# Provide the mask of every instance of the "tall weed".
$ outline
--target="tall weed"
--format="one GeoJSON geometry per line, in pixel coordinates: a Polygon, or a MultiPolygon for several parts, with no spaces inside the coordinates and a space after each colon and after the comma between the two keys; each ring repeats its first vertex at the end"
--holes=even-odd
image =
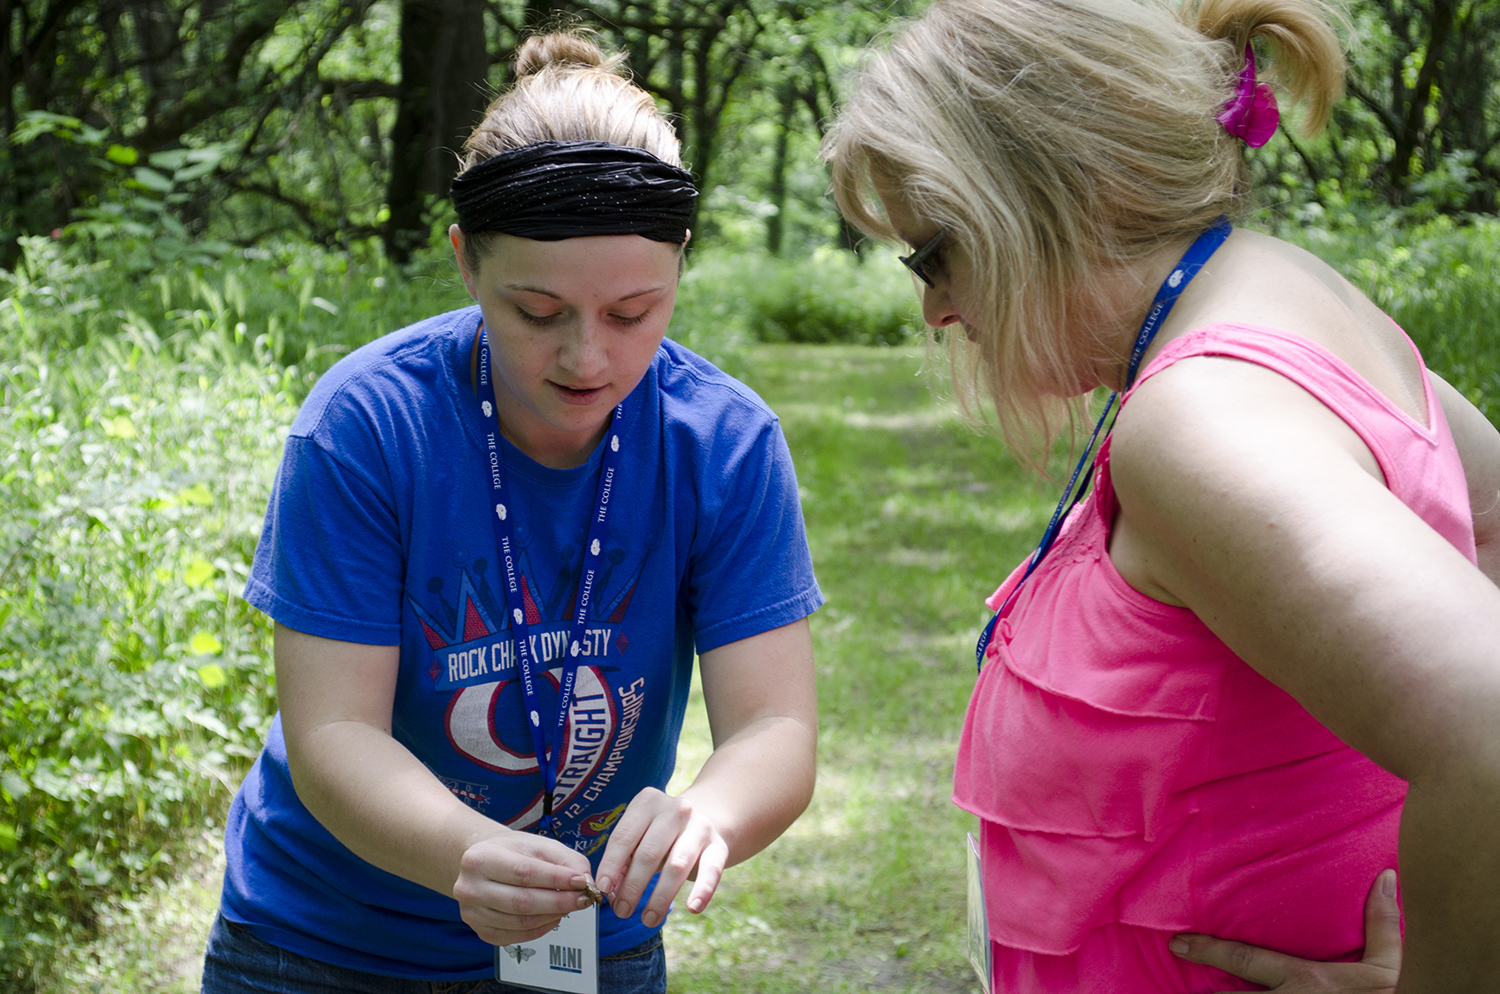
{"type": "Polygon", "coordinates": [[[92,296],[74,296],[67,286],[21,284],[0,305],[0,337],[7,359],[0,367],[0,683],[0,986],[23,991],[36,981],[60,937],[92,922],[94,902],[103,892],[130,893],[155,875],[170,872],[181,838],[215,817],[263,736],[274,708],[266,623],[238,599],[260,525],[265,489],[294,407],[295,372],[256,364],[242,355],[233,326],[199,308],[158,325],[127,309],[111,314],[117,334],[66,350],[46,346],[104,309],[92,296]]]}

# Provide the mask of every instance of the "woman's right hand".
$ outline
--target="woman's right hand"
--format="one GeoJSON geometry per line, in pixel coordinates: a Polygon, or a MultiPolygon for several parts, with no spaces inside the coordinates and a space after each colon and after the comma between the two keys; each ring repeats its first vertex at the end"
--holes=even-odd
{"type": "Polygon", "coordinates": [[[462,858],[460,874],[452,889],[460,905],[461,917],[483,941],[498,946],[533,940],[552,930],[564,915],[588,907],[592,902],[586,891],[592,883],[590,863],[584,856],[554,840],[537,835],[505,829],[500,833],[482,838],[468,847],[462,858]]]}
{"type": "MultiPolygon", "coordinates": [[[[1366,947],[1363,959],[1356,963],[1327,963],[1306,960],[1242,943],[1200,935],[1185,934],[1174,937],[1169,946],[1174,954],[1195,963],[1214,967],[1281,994],[1388,994],[1395,991],[1402,959],[1401,913],[1396,899],[1396,871],[1387,869],[1379,874],[1368,895],[1365,910],[1366,947]]],[[[1245,992],[1219,992],[1219,994],[1249,994],[1245,992]]]]}

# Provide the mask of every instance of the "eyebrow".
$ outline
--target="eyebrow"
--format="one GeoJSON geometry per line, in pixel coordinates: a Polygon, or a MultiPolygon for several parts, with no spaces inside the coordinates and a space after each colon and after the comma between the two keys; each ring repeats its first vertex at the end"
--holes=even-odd
{"type": "MultiPolygon", "coordinates": [[[[561,301],[560,296],[546,289],[529,285],[505,283],[501,285],[503,289],[513,292],[521,292],[534,294],[547,297],[551,299],[561,301]]],[[[653,293],[660,292],[668,288],[666,284],[658,286],[654,286],[639,290],[616,299],[613,303],[620,303],[653,293]]]]}

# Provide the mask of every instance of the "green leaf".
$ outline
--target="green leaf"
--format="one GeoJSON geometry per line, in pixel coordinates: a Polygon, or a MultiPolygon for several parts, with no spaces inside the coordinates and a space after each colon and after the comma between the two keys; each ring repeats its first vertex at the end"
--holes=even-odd
{"type": "MultiPolygon", "coordinates": [[[[220,738],[229,739],[231,734],[227,726],[219,718],[209,711],[187,711],[186,715],[190,721],[212,732],[220,738]]],[[[223,670],[216,666],[205,666],[199,670],[200,677],[210,689],[222,685],[225,681],[225,676],[223,670]],[[210,676],[203,671],[211,669],[215,671],[214,675],[210,676]],[[209,683],[210,678],[217,682],[209,683]]]]}
{"type": "Polygon", "coordinates": [[[12,143],[19,145],[26,145],[45,134],[54,134],[71,141],[82,127],[82,122],[74,117],[39,110],[27,112],[16,126],[11,136],[12,143]]]}
{"type": "Polygon", "coordinates": [[[148,167],[137,167],[134,172],[134,180],[144,188],[160,193],[166,193],[171,191],[173,187],[171,179],[159,172],[148,167]]]}
{"type": "Polygon", "coordinates": [[[176,499],[181,504],[190,504],[200,506],[210,506],[213,502],[213,495],[204,483],[200,482],[179,492],[176,499]]]}
{"type": "Polygon", "coordinates": [[[8,798],[15,800],[26,796],[30,791],[30,786],[20,774],[12,770],[9,770],[0,775],[0,787],[8,798]]]}
{"type": "MultiPolygon", "coordinates": [[[[228,681],[223,669],[215,664],[207,664],[196,669],[196,672],[200,680],[207,689],[215,689],[222,686],[228,681]]],[[[227,738],[227,729],[225,733],[227,738]]]]}
{"type": "Polygon", "coordinates": [[[138,431],[129,416],[121,415],[114,418],[105,419],[103,423],[106,435],[110,437],[116,437],[124,439],[130,439],[138,437],[138,431]]]}
{"type": "Polygon", "coordinates": [[[189,149],[173,149],[154,153],[148,159],[151,166],[164,171],[174,171],[183,167],[189,158],[189,149]]]}
{"type": "Polygon", "coordinates": [[[116,144],[112,144],[106,149],[105,156],[109,161],[126,166],[133,166],[139,161],[139,154],[136,149],[116,144]]]}
{"type": "Polygon", "coordinates": [[[184,581],[191,587],[198,587],[203,585],[215,575],[216,571],[214,565],[200,555],[195,555],[189,563],[184,573],[184,581]]]}
{"type": "Polygon", "coordinates": [[[16,827],[11,824],[0,822],[0,851],[4,851],[8,852],[13,851],[17,848],[17,834],[16,827]]]}
{"type": "Polygon", "coordinates": [[[199,162],[179,169],[174,172],[174,182],[185,183],[200,179],[212,173],[218,167],[218,160],[199,162]]]}
{"type": "MultiPolygon", "coordinates": [[[[201,631],[194,634],[189,641],[189,648],[196,655],[213,655],[222,651],[222,643],[211,633],[201,631]]],[[[223,671],[219,670],[219,680],[221,684],[223,680],[223,671]]]]}

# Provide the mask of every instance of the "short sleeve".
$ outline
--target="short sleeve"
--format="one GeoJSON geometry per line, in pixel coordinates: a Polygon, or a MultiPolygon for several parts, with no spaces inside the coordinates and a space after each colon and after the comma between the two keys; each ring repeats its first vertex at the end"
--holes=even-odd
{"type": "Polygon", "coordinates": [[[720,467],[711,487],[720,493],[706,502],[710,512],[705,528],[694,541],[686,587],[696,647],[700,653],[792,623],[815,611],[824,600],[815,580],[791,456],[777,421],[769,420],[732,462],[720,467]]]}
{"type": "Polygon", "coordinates": [[[395,645],[401,642],[401,595],[405,560],[393,501],[374,484],[370,475],[354,471],[311,437],[290,436],[274,483],[265,521],[244,595],[247,601],[290,629],[326,638],[375,645],[395,645]]]}

